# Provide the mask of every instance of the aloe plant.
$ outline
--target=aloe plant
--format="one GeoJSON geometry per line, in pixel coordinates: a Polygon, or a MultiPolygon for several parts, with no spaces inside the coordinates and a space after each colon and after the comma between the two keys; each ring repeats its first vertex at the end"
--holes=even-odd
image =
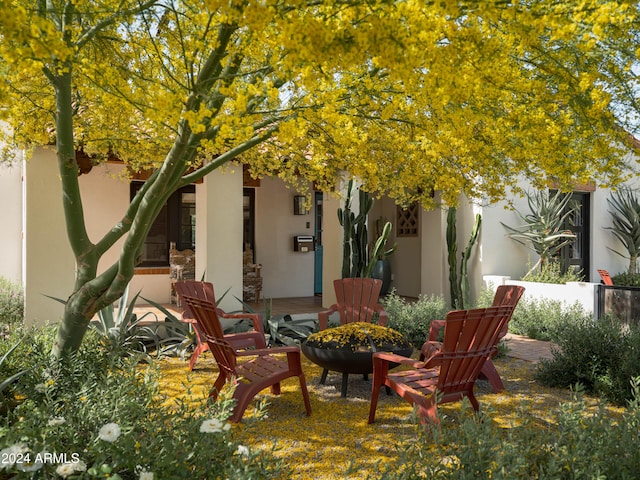
{"type": "Polygon", "coordinates": [[[611,251],[629,260],[628,274],[633,275],[638,273],[637,263],[640,250],[640,203],[632,190],[626,186],[613,192],[611,197],[606,200],[613,210],[608,210],[612,217],[612,226],[604,229],[610,230],[615,237],[622,243],[628,255],[626,255],[608,246],[611,251]]]}
{"type": "MultiPolygon", "coordinates": [[[[29,372],[29,370],[23,370],[14,374],[0,382],[0,394],[11,384],[17,380],[21,376],[29,372]]],[[[0,367],[2,366],[10,354],[19,346],[20,342],[18,342],[7,351],[0,359],[0,367]]]]}
{"type": "Polygon", "coordinates": [[[547,262],[554,256],[558,254],[561,248],[573,242],[575,238],[575,234],[564,227],[579,207],[572,199],[570,195],[566,195],[558,191],[551,195],[546,191],[537,191],[526,194],[530,213],[524,214],[516,210],[523,223],[514,227],[501,223],[508,232],[506,236],[531,249],[539,255],[539,259],[524,277],[525,278],[536,269],[547,262]]]}

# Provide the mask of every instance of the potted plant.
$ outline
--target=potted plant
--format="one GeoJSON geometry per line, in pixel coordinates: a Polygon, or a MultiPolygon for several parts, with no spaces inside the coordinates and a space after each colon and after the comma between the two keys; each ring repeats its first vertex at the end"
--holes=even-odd
{"type": "Polygon", "coordinates": [[[395,243],[391,248],[387,248],[387,243],[391,230],[392,226],[391,222],[387,221],[384,217],[380,216],[375,223],[375,228],[377,239],[371,250],[374,261],[370,276],[382,281],[381,295],[385,295],[389,292],[392,276],[391,264],[388,257],[394,253],[397,247],[395,243]]]}

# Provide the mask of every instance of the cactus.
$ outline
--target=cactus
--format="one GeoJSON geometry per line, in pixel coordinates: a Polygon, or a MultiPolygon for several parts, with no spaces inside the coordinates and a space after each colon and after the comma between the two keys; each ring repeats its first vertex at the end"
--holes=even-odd
{"type": "Polygon", "coordinates": [[[469,303],[469,299],[470,285],[468,275],[468,262],[471,255],[472,248],[477,240],[481,223],[481,214],[476,214],[474,225],[465,251],[461,255],[460,267],[458,272],[457,251],[456,208],[450,208],[447,217],[447,227],[446,236],[448,252],[449,278],[451,297],[451,307],[457,309],[464,309],[469,303]]]}
{"type": "Polygon", "coordinates": [[[359,212],[356,216],[351,209],[352,204],[353,180],[349,180],[344,208],[337,208],[338,219],[344,233],[343,250],[342,277],[369,277],[379,251],[385,244],[391,229],[391,223],[385,230],[384,239],[381,237],[377,239],[370,256],[368,241],[368,230],[367,225],[368,215],[374,203],[374,199],[365,191],[359,189],[359,212]]]}

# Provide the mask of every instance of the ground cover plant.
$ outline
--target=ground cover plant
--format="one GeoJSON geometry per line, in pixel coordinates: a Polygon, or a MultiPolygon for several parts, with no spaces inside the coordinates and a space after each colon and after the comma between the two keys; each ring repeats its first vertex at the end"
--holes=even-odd
{"type": "Polygon", "coordinates": [[[254,455],[234,440],[235,434],[226,422],[231,408],[230,396],[222,395],[222,400],[206,407],[206,393],[189,392],[200,400],[188,403],[168,401],[158,389],[157,364],[144,362],[132,355],[115,356],[94,333],[90,333],[82,349],[71,357],[52,360],[50,350],[53,339],[53,329],[46,332],[26,333],[18,347],[1,366],[0,378],[4,378],[16,368],[29,368],[30,372],[11,385],[12,398],[18,401],[6,408],[0,417],[0,479],[26,478],[41,479],[65,478],[158,479],[230,478],[235,479],[287,477],[279,462],[266,453],[254,455]]]}
{"type": "MultiPolygon", "coordinates": [[[[322,369],[303,358],[303,366],[310,391],[313,414],[307,418],[300,410],[299,387],[295,381],[282,382],[282,396],[272,396],[266,390],[258,398],[264,409],[248,408],[242,423],[232,427],[238,441],[254,452],[270,452],[293,468],[289,478],[340,479],[395,478],[597,478],[584,475],[571,477],[573,456],[581,456],[585,461],[576,466],[579,474],[595,448],[598,460],[605,464],[606,453],[622,440],[627,441],[616,454],[635,456],[635,430],[640,414],[636,406],[630,410],[600,405],[596,398],[584,396],[574,403],[572,390],[544,387],[534,379],[536,368],[534,364],[512,358],[499,358],[495,363],[506,385],[506,391],[494,395],[487,382],[479,382],[477,390],[484,417],[476,418],[470,406],[460,403],[446,404],[439,407],[442,417],[442,431],[425,433],[415,426],[412,407],[398,396],[381,393],[377,419],[373,425],[367,424],[371,384],[357,375],[350,376],[347,398],[340,397],[341,374],[330,374],[325,385],[318,384],[322,369]]],[[[198,367],[190,374],[185,364],[174,358],[161,362],[160,391],[182,403],[192,401],[186,391],[186,384],[194,390],[210,387],[215,371],[215,363],[207,353],[198,367]]],[[[627,458],[616,472],[611,464],[606,472],[616,479],[635,466],[635,460],[627,458]]]]}
{"type": "Polygon", "coordinates": [[[0,325],[4,326],[22,322],[24,310],[24,296],[22,287],[19,283],[11,281],[9,279],[0,276],[0,325]]]}

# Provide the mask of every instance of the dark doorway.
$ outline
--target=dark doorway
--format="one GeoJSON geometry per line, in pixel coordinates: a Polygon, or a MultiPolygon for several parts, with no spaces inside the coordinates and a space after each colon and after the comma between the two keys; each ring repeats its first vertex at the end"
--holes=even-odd
{"type": "Polygon", "coordinates": [[[243,251],[245,254],[250,251],[251,253],[250,263],[255,263],[255,189],[251,188],[243,188],[243,251]]]}
{"type": "Polygon", "coordinates": [[[322,279],[323,257],[322,240],[323,218],[323,193],[318,191],[314,192],[314,204],[315,220],[314,231],[315,239],[314,262],[314,295],[322,295],[322,279]]]}
{"type": "Polygon", "coordinates": [[[585,281],[590,281],[590,264],[589,260],[590,256],[590,194],[587,192],[575,192],[571,194],[572,200],[578,205],[578,209],[568,218],[565,228],[572,231],[576,237],[572,243],[562,248],[560,253],[560,257],[563,273],[572,270],[576,272],[581,272],[582,276],[585,281]]]}

